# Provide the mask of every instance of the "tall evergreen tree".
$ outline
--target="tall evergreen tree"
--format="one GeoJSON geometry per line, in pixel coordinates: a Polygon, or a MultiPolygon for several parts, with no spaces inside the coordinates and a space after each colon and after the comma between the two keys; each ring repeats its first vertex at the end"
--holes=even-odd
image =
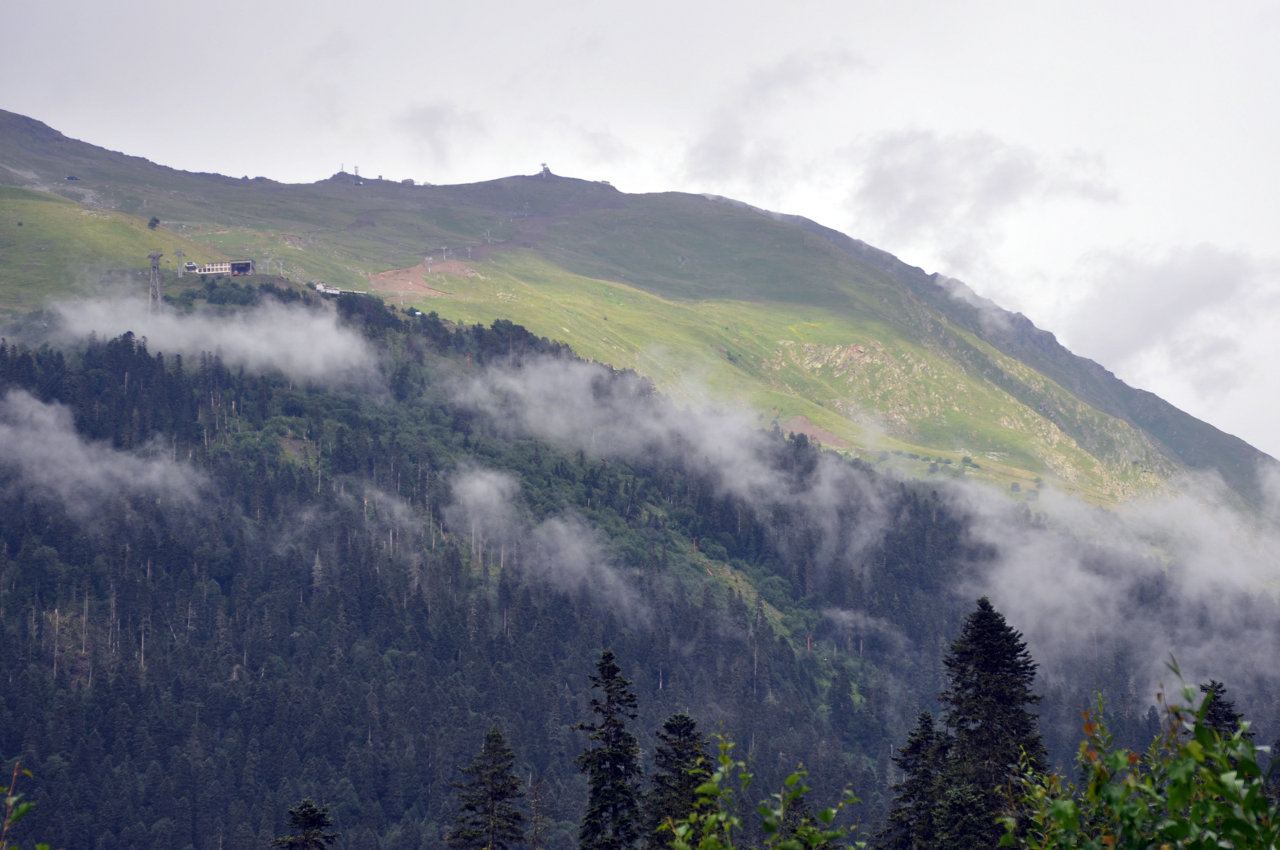
{"type": "Polygon", "coordinates": [[[462,769],[465,780],[457,783],[459,806],[451,829],[446,838],[448,845],[456,850],[508,850],[524,843],[524,816],[515,804],[523,794],[519,780],[513,772],[514,755],[496,724],[486,735],[480,752],[468,767],[462,769]]]}
{"type": "Polygon", "coordinates": [[[324,850],[339,838],[339,833],[326,831],[333,826],[328,806],[318,806],[309,798],[305,798],[289,811],[289,824],[294,834],[273,839],[271,843],[272,847],[282,847],[291,850],[324,850]]]}
{"type": "Polygon", "coordinates": [[[659,829],[668,819],[679,820],[688,816],[694,809],[697,797],[696,790],[709,774],[706,766],[708,761],[707,740],[697,729],[696,721],[687,714],[678,713],[669,717],[657,734],[659,742],[655,750],[655,771],[650,790],[644,799],[642,821],[644,847],[650,850],[669,847],[673,836],[672,831],[659,829]]]}
{"type": "Polygon", "coordinates": [[[939,795],[939,780],[943,770],[947,751],[948,739],[943,730],[936,728],[932,713],[925,711],[918,716],[916,726],[908,736],[906,743],[893,757],[894,764],[904,772],[904,779],[892,787],[896,797],[885,828],[876,836],[875,846],[887,850],[921,850],[935,846],[935,816],[939,795]]]}
{"type": "Polygon", "coordinates": [[[642,773],[639,759],[640,751],[637,739],[627,728],[627,722],[635,719],[637,701],[611,650],[605,650],[597,664],[597,672],[588,678],[601,695],[590,700],[595,722],[578,724],[575,728],[587,732],[591,743],[576,760],[576,764],[588,777],[588,805],[579,830],[579,847],[583,850],[625,850],[635,846],[640,832],[640,785],[642,773]]]}
{"type": "MultiPolygon", "coordinates": [[[[1205,710],[1204,725],[1216,732],[1223,738],[1229,738],[1238,731],[1243,721],[1243,716],[1236,710],[1234,702],[1226,697],[1226,686],[1221,682],[1212,679],[1207,683],[1201,684],[1198,689],[1203,693],[1208,704],[1205,710]]],[[[1252,732],[1246,732],[1244,737],[1253,738],[1252,732]]]]}
{"type": "Polygon", "coordinates": [[[937,816],[937,836],[949,848],[994,848],[1002,832],[995,819],[1012,804],[1008,786],[1022,759],[1035,770],[1044,770],[1048,757],[1039,733],[1036,715],[1027,709],[1040,701],[1032,689],[1037,667],[1019,633],[1011,627],[984,596],[969,616],[944,660],[949,684],[939,698],[947,708],[945,725],[950,739],[942,780],[943,793],[937,816]]]}
{"type": "Polygon", "coordinates": [[[1002,833],[996,818],[1012,806],[1010,783],[1024,758],[1031,767],[1042,771],[1048,759],[1034,714],[1027,709],[1040,701],[1032,688],[1037,667],[1020,636],[984,596],[970,614],[944,660],[949,682],[939,698],[947,710],[940,729],[928,712],[922,714],[902,751],[893,760],[907,775],[895,789],[897,794],[884,830],[877,837],[877,846],[899,850],[994,848],[1002,833]]]}

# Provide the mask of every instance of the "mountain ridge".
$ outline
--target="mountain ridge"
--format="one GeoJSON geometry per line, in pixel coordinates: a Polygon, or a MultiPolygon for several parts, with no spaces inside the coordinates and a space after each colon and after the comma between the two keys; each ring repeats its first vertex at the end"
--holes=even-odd
{"type": "MultiPolygon", "coordinates": [[[[1159,489],[1180,470],[1214,472],[1248,504],[1263,498],[1257,470],[1275,460],[1244,442],[1115,377],[1103,366],[1069,352],[1048,330],[879,249],[803,217],[766,211],[731,199],[677,192],[630,195],[606,183],[543,173],[452,186],[413,185],[340,173],[314,183],[298,184],[180,171],[71,139],[31,118],[0,112],[0,182],[58,194],[92,209],[161,218],[162,228],[216,259],[243,254],[295,281],[327,280],[345,288],[371,289],[376,275],[398,270],[398,281],[421,282],[422,292],[409,292],[411,305],[460,322],[508,319],[570,343],[579,353],[650,375],[664,390],[680,392],[681,373],[704,374],[707,391],[722,399],[744,401],[776,422],[811,421],[835,443],[853,446],[866,458],[889,452],[921,457],[922,468],[947,460],[955,469],[1011,483],[1050,479],[1107,502],[1159,489]],[[984,464],[957,465],[962,457],[981,456],[984,464]],[[652,354],[656,342],[670,363],[652,354]]],[[[383,289],[382,297],[404,301],[406,290],[383,289]]]]}
{"type": "Polygon", "coordinates": [[[1075,354],[1060,343],[1052,332],[1040,328],[1022,314],[1007,311],[969,290],[968,297],[960,298],[939,283],[939,275],[930,275],[878,249],[823,227],[833,240],[849,240],[854,251],[877,258],[885,267],[892,265],[905,277],[916,278],[915,290],[926,290],[932,283],[934,302],[946,302],[951,316],[960,316],[969,329],[983,328],[985,338],[1002,351],[1029,364],[1099,410],[1130,422],[1153,436],[1174,455],[1193,468],[1215,467],[1233,488],[1246,490],[1254,502],[1261,497],[1256,478],[1257,464],[1274,459],[1244,441],[1182,411],[1151,392],[1128,385],[1098,362],[1075,354]],[[1226,443],[1218,463],[1202,465],[1194,447],[1214,440],[1226,443]],[[994,322],[987,319],[996,310],[994,322]]]}

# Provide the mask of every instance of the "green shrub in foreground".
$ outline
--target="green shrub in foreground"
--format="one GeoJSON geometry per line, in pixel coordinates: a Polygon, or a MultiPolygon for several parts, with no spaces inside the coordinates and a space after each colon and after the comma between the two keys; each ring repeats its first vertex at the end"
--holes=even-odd
{"type": "MultiPolygon", "coordinates": [[[[1144,755],[1116,747],[1102,717],[1101,703],[1097,712],[1086,712],[1079,758],[1081,788],[1073,787],[1057,775],[1027,771],[1021,779],[1022,818],[1006,817],[1001,846],[1044,850],[1066,848],[1125,850],[1132,848],[1216,848],[1275,848],[1280,840],[1280,808],[1267,790],[1264,772],[1246,723],[1225,736],[1206,723],[1212,696],[1196,711],[1176,705],[1166,705],[1164,729],[1144,755]]],[[[1187,705],[1193,701],[1194,689],[1185,687],[1182,696],[1187,705]]]]}
{"type": "MultiPolygon", "coordinates": [[[[698,801],[693,812],[685,818],[669,821],[666,826],[675,833],[671,846],[676,850],[731,850],[742,845],[743,821],[737,813],[737,798],[732,787],[735,780],[744,794],[753,779],[743,763],[730,758],[732,743],[721,739],[719,746],[718,765],[707,781],[697,788],[698,801]]],[[[835,850],[840,847],[865,847],[865,842],[846,843],[850,830],[835,825],[836,819],[845,806],[858,801],[847,790],[835,806],[810,814],[804,798],[811,789],[804,784],[805,772],[798,769],[786,779],[782,790],[756,805],[766,850],[835,850]]]]}

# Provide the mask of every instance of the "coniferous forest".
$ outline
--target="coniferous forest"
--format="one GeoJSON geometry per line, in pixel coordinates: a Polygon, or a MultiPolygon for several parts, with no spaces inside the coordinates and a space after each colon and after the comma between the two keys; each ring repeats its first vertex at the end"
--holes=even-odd
{"type": "MultiPolygon", "coordinates": [[[[939,695],[959,706],[954,666],[976,597],[964,592],[991,554],[935,482],[898,480],[774,428],[759,430],[750,446],[758,480],[742,484],[680,430],[650,432],[640,446],[623,446],[604,419],[577,443],[541,435],[515,408],[549,363],[585,376],[590,399],[615,410],[666,410],[667,402],[636,376],[577,361],[569,350],[508,323],[456,328],[431,315],[398,313],[369,298],[343,296],[331,305],[291,305],[297,311],[337,310],[339,325],[375,352],[370,372],[332,380],[225,362],[216,350],[185,357],[152,349],[140,334],[53,344],[15,333],[0,348],[0,607],[0,756],[32,773],[21,788],[34,807],[15,829],[17,840],[70,848],[262,848],[289,831],[291,810],[311,799],[327,808],[338,848],[433,848],[459,842],[457,814],[478,755],[486,753],[521,782],[523,827],[545,848],[577,847],[591,818],[593,743],[613,733],[601,712],[605,652],[635,701],[621,706],[639,767],[635,785],[680,797],[681,746],[723,737],[754,774],[762,795],[803,764],[816,806],[831,804],[846,787],[859,799],[847,812],[867,834],[913,823],[885,820],[903,783],[952,723],[950,747],[970,747],[964,716],[938,711],[939,695]],[[480,382],[495,369],[512,383],[480,382]]],[[[1036,666],[1015,647],[1018,709],[1034,687],[1045,749],[1029,751],[1036,765],[1069,765],[1079,739],[1079,712],[1094,695],[1064,683],[1031,684],[1036,666]]],[[[1121,658],[1109,661],[1089,682],[1112,700],[1111,727],[1123,742],[1159,731],[1121,658]]],[[[942,762],[953,788],[978,787],[960,761],[942,762]]],[[[248,300],[298,300],[267,287],[248,300]]],[[[632,824],[659,818],[638,800],[632,824]]],[[[554,411],[580,423],[590,415],[577,408],[554,411]]],[[[958,822],[969,804],[955,799],[947,810],[958,822]]],[[[647,842],[637,830],[616,846],[647,842]]]]}

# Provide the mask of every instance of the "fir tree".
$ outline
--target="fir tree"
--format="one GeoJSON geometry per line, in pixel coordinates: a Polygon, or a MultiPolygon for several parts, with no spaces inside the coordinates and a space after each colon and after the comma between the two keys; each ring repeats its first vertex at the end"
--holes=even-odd
{"type": "Polygon", "coordinates": [[[951,848],[994,847],[1002,832],[996,818],[1010,807],[1009,784],[1023,759],[1032,769],[1043,770],[1048,758],[1038,730],[1037,716],[1027,709],[1041,699],[1032,690],[1037,667],[1021,637],[984,596],[966,620],[960,633],[944,660],[949,684],[939,698],[947,708],[945,724],[949,740],[936,825],[941,844],[951,848]]]}
{"type": "Polygon", "coordinates": [[[652,780],[652,786],[644,801],[642,817],[645,847],[651,850],[670,847],[673,832],[659,828],[669,820],[677,821],[686,818],[694,809],[697,799],[696,790],[709,774],[706,766],[708,761],[706,738],[697,730],[696,721],[687,714],[677,713],[668,718],[657,735],[659,742],[655,751],[655,773],[652,780]]]}
{"type": "Polygon", "coordinates": [[[1011,809],[1010,782],[1023,763],[1043,771],[1047,758],[1034,715],[1027,709],[1040,700],[1031,690],[1037,667],[1020,636],[984,597],[970,614],[944,660],[949,683],[939,698],[947,709],[940,729],[928,712],[922,714],[902,751],[893,759],[907,776],[895,789],[897,794],[885,828],[877,837],[877,846],[899,850],[990,848],[996,846],[1002,831],[997,818],[1011,809]]]}
{"type": "Polygon", "coordinates": [[[461,769],[466,779],[453,785],[458,791],[459,806],[451,829],[446,838],[448,845],[456,850],[508,850],[524,843],[524,816],[516,807],[517,800],[524,795],[519,782],[513,771],[514,755],[496,724],[486,735],[480,752],[468,767],[461,769]]]}
{"type": "Polygon", "coordinates": [[[282,847],[291,850],[323,850],[338,839],[339,833],[326,831],[333,826],[328,806],[317,806],[311,799],[306,798],[289,811],[289,824],[294,834],[273,839],[271,843],[272,847],[282,847]]]}
{"type": "Polygon", "coordinates": [[[916,726],[908,736],[906,743],[893,757],[894,764],[904,772],[904,779],[893,787],[895,802],[886,826],[876,837],[876,846],[888,850],[916,850],[936,846],[934,821],[939,795],[938,782],[944,766],[948,740],[944,732],[936,727],[932,713],[925,711],[918,716],[916,726]]]}
{"type": "Polygon", "coordinates": [[[575,761],[588,778],[588,799],[587,810],[579,828],[579,847],[583,850],[625,850],[634,846],[639,836],[640,794],[641,771],[638,740],[627,728],[627,722],[636,718],[636,698],[610,650],[604,650],[597,666],[597,672],[588,678],[601,694],[590,701],[596,722],[578,724],[575,728],[588,733],[591,744],[575,761]]]}
{"type": "MultiPolygon", "coordinates": [[[[1199,690],[1206,695],[1207,704],[1204,717],[1204,725],[1214,731],[1222,738],[1230,738],[1239,730],[1244,718],[1235,708],[1234,702],[1226,697],[1226,686],[1221,682],[1212,679],[1207,683],[1199,685],[1199,690]]],[[[1246,730],[1245,737],[1252,739],[1253,733],[1246,730]]]]}

